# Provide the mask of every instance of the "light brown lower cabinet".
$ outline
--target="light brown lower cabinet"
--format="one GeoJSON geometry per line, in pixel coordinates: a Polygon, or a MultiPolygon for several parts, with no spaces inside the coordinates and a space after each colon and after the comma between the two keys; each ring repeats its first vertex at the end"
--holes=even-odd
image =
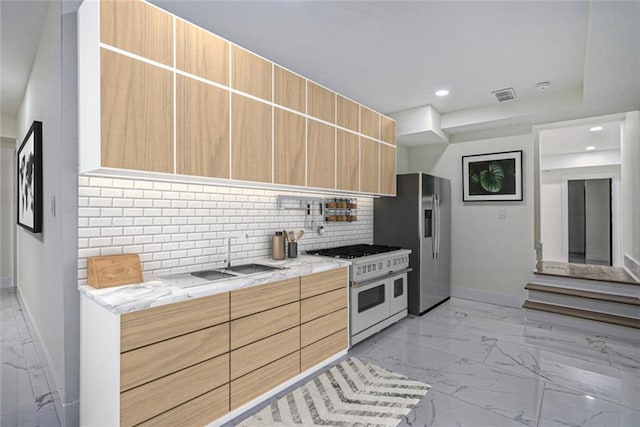
{"type": "Polygon", "coordinates": [[[292,303],[238,319],[231,321],[231,349],[235,349],[289,329],[299,325],[300,319],[300,303],[296,301],[292,303]]]}
{"type": "Polygon", "coordinates": [[[123,314],[120,318],[120,425],[173,426],[206,425],[347,348],[348,292],[346,267],[334,270],[292,278],[225,293],[123,314]]]}
{"type": "Polygon", "coordinates": [[[124,392],[120,394],[121,420],[121,426],[135,425],[176,407],[183,403],[199,396],[229,382],[229,355],[225,354],[217,357],[124,392]]]}
{"type": "Polygon", "coordinates": [[[300,351],[297,351],[254,371],[231,382],[231,391],[230,408],[233,410],[277,386],[285,382],[300,373],[300,351]]]}
{"type": "Polygon", "coordinates": [[[300,310],[301,314],[300,321],[304,323],[317,318],[331,312],[347,307],[347,300],[348,298],[347,287],[342,288],[331,291],[309,298],[302,300],[300,304],[301,306],[300,310]]]}
{"type": "Polygon", "coordinates": [[[305,347],[336,332],[345,329],[348,321],[348,313],[346,307],[335,312],[323,316],[301,325],[301,347],[305,347]]]}
{"type": "Polygon", "coordinates": [[[347,329],[343,329],[308,346],[301,349],[301,372],[309,369],[342,350],[347,348],[348,342],[347,329]]]}
{"type": "Polygon", "coordinates": [[[230,374],[231,379],[235,379],[288,354],[299,349],[300,331],[299,326],[253,343],[231,352],[230,374]]]}
{"type": "Polygon", "coordinates": [[[146,427],[186,427],[206,425],[229,412],[230,387],[228,383],[214,390],[213,390],[184,403],[145,422],[138,425],[146,427]]]}
{"type": "Polygon", "coordinates": [[[120,383],[121,391],[127,390],[201,362],[229,351],[229,325],[226,323],[160,342],[121,354],[121,378],[120,383]]]}

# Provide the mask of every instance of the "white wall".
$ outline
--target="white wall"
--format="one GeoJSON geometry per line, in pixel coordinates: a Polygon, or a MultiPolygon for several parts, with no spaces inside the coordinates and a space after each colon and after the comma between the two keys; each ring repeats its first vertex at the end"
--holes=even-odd
{"type": "Polygon", "coordinates": [[[325,222],[316,203],[313,217],[306,217],[305,211],[277,209],[277,195],[324,198],[330,194],[298,193],[292,192],[164,182],[81,176],[79,180],[79,251],[78,276],[80,284],[86,284],[86,257],[93,256],[132,253],[140,254],[145,278],[200,269],[222,267],[227,254],[227,236],[247,232],[249,239],[232,239],[232,263],[237,264],[271,256],[271,237],[276,231],[305,229],[305,234],[299,243],[298,251],[341,245],[373,242],[373,198],[358,197],[357,222],[325,222]],[[325,226],[325,234],[319,235],[316,231],[318,226],[325,226]]]}
{"type": "Polygon", "coordinates": [[[625,265],[636,277],[640,278],[640,245],[640,129],[640,111],[626,113],[623,124],[621,145],[622,155],[621,175],[623,248],[625,259],[625,265]]]}
{"type": "Polygon", "coordinates": [[[2,114],[0,117],[0,137],[4,138],[13,139],[17,138],[16,127],[16,118],[8,115],[2,114]]]}
{"type": "Polygon", "coordinates": [[[397,148],[397,174],[407,173],[409,170],[409,152],[408,148],[399,146],[397,148]]]}
{"type": "Polygon", "coordinates": [[[0,287],[8,287],[13,286],[13,247],[14,221],[13,194],[14,190],[13,169],[15,140],[7,139],[0,137],[0,243],[0,287]]]}
{"type": "Polygon", "coordinates": [[[501,304],[519,306],[524,298],[524,286],[532,277],[534,265],[533,232],[534,228],[533,191],[533,143],[531,134],[480,140],[462,143],[452,143],[445,146],[434,146],[409,149],[409,169],[414,172],[421,171],[450,179],[452,187],[452,295],[501,304]],[[463,155],[490,153],[523,149],[523,176],[524,200],[520,202],[488,202],[462,203],[462,180],[461,159],[463,155]],[[498,208],[506,208],[506,219],[498,219],[498,208]]]}
{"type": "MultiPolygon", "coordinates": [[[[50,369],[52,385],[59,392],[58,412],[64,426],[78,425],[77,409],[78,347],[79,325],[77,319],[79,311],[77,280],[65,280],[65,273],[69,264],[75,265],[76,255],[77,227],[73,218],[63,220],[63,215],[74,210],[77,202],[77,183],[68,172],[69,163],[74,163],[71,169],[76,170],[77,142],[64,131],[62,124],[65,119],[73,119],[73,112],[67,114],[63,112],[63,56],[62,39],[63,35],[61,2],[50,2],[49,8],[23,100],[20,107],[17,120],[17,135],[24,135],[35,119],[43,123],[43,233],[36,236],[18,226],[17,232],[17,269],[16,276],[18,291],[26,313],[33,323],[50,369]],[[51,208],[55,198],[56,212],[51,208]]],[[[71,104],[75,103],[75,83],[69,82],[72,87],[66,87],[65,96],[71,104]]],[[[64,74],[66,78],[70,74],[73,81],[73,67],[66,64],[64,74]]],[[[75,41],[65,49],[66,54],[75,49],[75,41]]]]}

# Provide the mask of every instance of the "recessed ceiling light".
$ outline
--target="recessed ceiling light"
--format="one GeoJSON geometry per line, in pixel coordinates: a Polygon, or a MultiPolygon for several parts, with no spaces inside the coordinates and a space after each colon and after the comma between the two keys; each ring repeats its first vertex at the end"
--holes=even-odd
{"type": "Polygon", "coordinates": [[[594,397],[589,395],[585,395],[584,397],[590,400],[594,400],[595,399],[594,397]]]}
{"type": "Polygon", "coordinates": [[[601,126],[593,126],[595,127],[591,127],[590,130],[592,132],[597,132],[602,130],[604,128],[601,126]]]}
{"type": "Polygon", "coordinates": [[[592,151],[596,149],[596,146],[588,146],[584,148],[588,151],[592,151]]]}
{"type": "Polygon", "coordinates": [[[449,91],[445,89],[442,89],[435,92],[435,95],[439,97],[443,97],[449,95],[449,91]]]}

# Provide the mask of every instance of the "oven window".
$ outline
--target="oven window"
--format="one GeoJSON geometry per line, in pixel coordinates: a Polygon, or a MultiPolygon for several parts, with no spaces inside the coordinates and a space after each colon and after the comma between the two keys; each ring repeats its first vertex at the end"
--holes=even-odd
{"type": "Polygon", "coordinates": [[[404,292],[404,285],[403,287],[404,282],[404,278],[399,278],[394,280],[394,285],[393,283],[394,291],[394,298],[397,297],[402,296],[404,292]]]}
{"type": "Polygon", "coordinates": [[[372,308],[385,303],[385,284],[381,284],[375,287],[358,293],[358,313],[361,313],[372,308]]]}

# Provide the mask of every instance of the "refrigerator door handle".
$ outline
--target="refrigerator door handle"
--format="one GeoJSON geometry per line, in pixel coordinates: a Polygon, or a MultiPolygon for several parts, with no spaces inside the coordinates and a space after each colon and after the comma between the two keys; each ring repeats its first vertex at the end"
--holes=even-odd
{"type": "Polygon", "coordinates": [[[435,259],[437,259],[439,254],[440,238],[440,211],[439,198],[437,194],[434,194],[434,201],[435,223],[434,230],[435,252],[435,259]]]}
{"type": "Polygon", "coordinates": [[[433,214],[431,225],[431,239],[432,255],[432,259],[436,259],[436,240],[435,242],[436,236],[436,216],[435,205],[436,201],[436,197],[435,193],[432,197],[432,216],[433,214]]]}

